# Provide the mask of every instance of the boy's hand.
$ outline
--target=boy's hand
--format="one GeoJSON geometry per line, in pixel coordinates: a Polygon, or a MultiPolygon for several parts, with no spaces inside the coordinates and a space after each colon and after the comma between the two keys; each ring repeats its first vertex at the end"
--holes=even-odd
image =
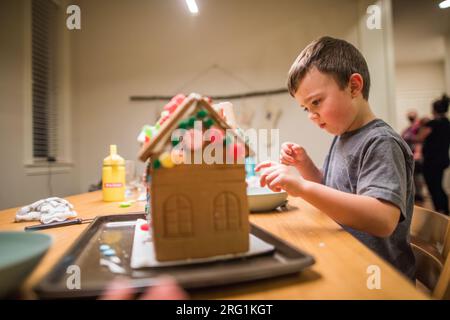
{"type": "Polygon", "coordinates": [[[289,168],[285,165],[276,163],[271,161],[263,162],[256,166],[255,171],[263,170],[260,179],[260,183],[261,187],[267,186],[273,191],[278,192],[284,189],[289,195],[296,196],[300,196],[303,180],[303,178],[295,176],[289,172],[289,168]]]}
{"type": "Polygon", "coordinates": [[[286,142],[282,144],[280,157],[280,162],[285,165],[295,166],[299,166],[303,162],[308,159],[308,156],[304,148],[299,146],[299,145],[294,143],[288,142],[286,142]]]}

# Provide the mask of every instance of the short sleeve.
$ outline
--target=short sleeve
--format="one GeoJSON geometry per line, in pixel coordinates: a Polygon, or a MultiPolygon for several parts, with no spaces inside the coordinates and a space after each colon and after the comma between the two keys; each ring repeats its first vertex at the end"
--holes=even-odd
{"type": "Polygon", "coordinates": [[[393,137],[387,136],[379,136],[370,140],[370,144],[363,157],[358,177],[357,190],[357,194],[364,195],[387,201],[398,207],[401,211],[401,221],[406,217],[407,189],[407,169],[405,155],[400,145],[393,137]]]}

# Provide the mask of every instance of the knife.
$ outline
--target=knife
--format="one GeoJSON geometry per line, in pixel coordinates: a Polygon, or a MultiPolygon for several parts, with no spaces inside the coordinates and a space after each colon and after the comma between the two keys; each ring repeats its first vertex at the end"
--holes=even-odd
{"type": "Polygon", "coordinates": [[[24,230],[27,231],[34,231],[52,228],[62,227],[65,226],[78,224],[89,223],[93,221],[95,219],[86,219],[76,218],[78,219],[73,219],[65,221],[49,223],[47,224],[42,224],[30,226],[25,227],[24,230]]]}

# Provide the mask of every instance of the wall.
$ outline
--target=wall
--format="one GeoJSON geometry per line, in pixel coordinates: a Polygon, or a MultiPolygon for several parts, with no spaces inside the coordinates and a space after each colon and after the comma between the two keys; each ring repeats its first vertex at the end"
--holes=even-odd
{"type": "Polygon", "coordinates": [[[439,61],[433,61],[429,62],[418,62],[410,64],[396,64],[396,78],[397,88],[396,92],[397,106],[397,129],[402,131],[408,124],[406,117],[407,111],[411,109],[417,109],[419,116],[426,116],[431,117],[431,103],[442,95],[445,90],[445,80],[444,63],[439,61]]]}
{"type": "Polygon", "coordinates": [[[0,209],[28,204],[42,198],[50,197],[49,184],[54,191],[53,195],[62,197],[79,192],[77,173],[77,168],[75,167],[63,173],[53,173],[50,180],[48,174],[29,175],[25,165],[24,145],[25,141],[24,133],[26,93],[26,84],[29,84],[30,79],[26,77],[25,62],[25,0],[1,0],[0,5],[0,71],[0,147],[2,151],[0,171],[0,178],[2,183],[0,187],[0,209]]]}

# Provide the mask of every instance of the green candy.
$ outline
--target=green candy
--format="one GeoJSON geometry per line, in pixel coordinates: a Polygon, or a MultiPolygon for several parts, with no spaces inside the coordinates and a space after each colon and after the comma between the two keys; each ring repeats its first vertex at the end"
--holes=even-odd
{"type": "Polygon", "coordinates": [[[188,128],[193,128],[196,120],[197,120],[196,117],[192,116],[190,117],[189,117],[187,121],[188,125],[188,128]]]}
{"type": "Polygon", "coordinates": [[[161,167],[161,163],[157,158],[153,163],[153,168],[155,169],[159,169],[161,167]]]}
{"type": "Polygon", "coordinates": [[[214,123],[213,119],[209,118],[205,118],[203,121],[203,124],[205,128],[209,129],[214,123]]]}
{"type": "Polygon", "coordinates": [[[202,109],[198,111],[196,115],[197,117],[197,118],[201,119],[205,118],[208,114],[208,112],[204,109],[202,109]]]}
{"type": "Polygon", "coordinates": [[[185,120],[184,120],[180,122],[178,126],[178,128],[183,129],[188,129],[188,125],[189,125],[187,121],[185,120]]]}
{"type": "Polygon", "coordinates": [[[172,145],[173,147],[174,145],[174,147],[180,143],[180,141],[178,140],[173,140],[171,141],[172,145]]]}

